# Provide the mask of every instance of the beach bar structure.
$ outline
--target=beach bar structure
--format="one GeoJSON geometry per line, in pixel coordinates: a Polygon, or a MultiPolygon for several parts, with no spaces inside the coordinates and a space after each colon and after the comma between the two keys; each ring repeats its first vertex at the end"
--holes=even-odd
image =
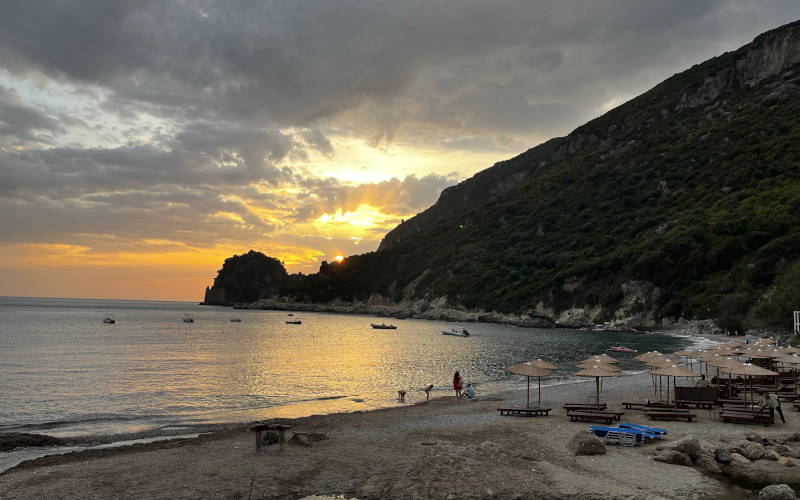
{"type": "Polygon", "coordinates": [[[793,330],[795,334],[800,334],[800,311],[793,311],[794,325],[793,330]]]}

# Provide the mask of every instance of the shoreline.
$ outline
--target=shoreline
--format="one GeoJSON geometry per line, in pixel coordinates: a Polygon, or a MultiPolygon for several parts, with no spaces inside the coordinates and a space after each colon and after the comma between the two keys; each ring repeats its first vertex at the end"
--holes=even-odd
{"type": "MultiPolygon", "coordinates": [[[[566,447],[573,435],[589,427],[587,423],[571,422],[560,408],[564,402],[587,401],[595,394],[594,380],[590,378],[582,383],[542,387],[542,403],[553,408],[550,416],[529,418],[499,416],[496,407],[525,403],[525,389],[482,395],[474,403],[448,395],[406,406],[278,420],[305,437],[289,443],[280,451],[276,445],[257,455],[248,423],[191,439],[164,441],[47,457],[25,463],[0,474],[0,486],[9,498],[58,497],[108,498],[192,498],[217,496],[228,499],[246,496],[252,483],[253,498],[301,498],[308,495],[343,495],[348,498],[566,498],[578,496],[593,498],[725,498],[735,491],[735,497],[747,498],[751,493],[691,467],[664,464],[651,459],[659,445],[654,443],[630,448],[608,445],[606,456],[573,456],[566,447]],[[630,478],[648,476],[644,482],[630,478]]],[[[670,431],[666,445],[688,436],[699,437],[711,444],[742,441],[746,433],[775,436],[800,431],[800,419],[787,410],[787,423],[765,428],[718,422],[709,411],[699,410],[699,421],[657,423],[670,431]]],[[[653,397],[649,375],[642,373],[604,380],[602,399],[611,405],[653,397]]],[[[626,421],[654,425],[638,412],[626,410],[626,421]]]]}
{"type": "MultiPolygon", "coordinates": [[[[76,436],[61,438],[62,444],[54,448],[27,447],[19,450],[23,456],[31,456],[26,450],[31,450],[32,456],[15,465],[6,466],[0,461],[0,474],[20,466],[28,461],[36,461],[45,459],[52,455],[60,455],[64,453],[95,454],[98,447],[116,447],[119,443],[132,442],[128,446],[136,447],[151,439],[166,443],[178,439],[200,439],[184,437],[188,434],[196,434],[201,437],[214,434],[241,431],[257,422],[294,420],[324,415],[340,415],[396,409],[421,403],[410,401],[406,404],[395,403],[373,408],[303,414],[287,411],[288,407],[275,407],[270,409],[275,415],[256,420],[245,420],[223,421],[200,424],[173,425],[140,431],[76,436]],[[289,412],[290,417],[280,416],[289,412]],[[164,432],[165,427],[172,430],[164,432]]],[[[519,390],[520,383],[509,380],[503,384],[496,382],[488,383],[494,390],[481,396],[493,398],[505,398],[519,390]],[[498,384],[507,386],[498,388],[498,384]]],[[[693,346],[698,346],[704,343],[719,343],[727,340],[727,336],[701,334],[697,335],[685,334],[672,331],[648,333],[703,339],[700,343],[694,342],[693,346]]],[[[566,377],[555,380],[543,380],[542,389],[563,387],[590,383],[591,379],[566,377]]],[[[642,370],[626,370],[624,377],[636,376],[646,372],[647,368],[642,365],[642,370]]],[[[34,433],[30,435],[47,439],[50,435],[34,433]]],[[[444,388],[439,390],[448,394],[450,389],[444,388]]],[[[483,384],[476,385],[480,394],[483,384]]],[[[435,391],[433,395],[436,400],[439,391],[435,391]]]]}

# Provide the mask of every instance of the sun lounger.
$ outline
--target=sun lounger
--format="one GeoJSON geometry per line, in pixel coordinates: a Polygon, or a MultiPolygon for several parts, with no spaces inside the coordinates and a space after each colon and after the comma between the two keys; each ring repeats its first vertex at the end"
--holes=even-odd
{"type": "Polygon", "coordinates": [[[685,419],[689,422],[691,422],[693,418],[697,418],[697,415],[689,412],[688,410],[672,409],[674,410],[666,409],[653,409],[646,411],[646,415],[653,420],[681,420],[685,419]]]}
{"type": "Polygon", "coordinates": [[[547,416],[551,410],[551,408],[533,408],[511,407],[507,407],[503,408],[497,408],[501,416],[547,416]]]}
{"type": "Polygon", "coordinates": [[[655,436],[654,439],[659,439],[668,434],[668,432],[666,429],[636,424],[633,424],[625,422],[621,422],[618,427],[640,430],[650,435],[655,436]]]}
{"type": "Polygon", "coordinates": [[[590,426],[590,430],[598,437],[603,438],[607,441],[616,441],[625,446],[632,446],[644,443],[647,438],[646,433],[642,431],[634,429],[616,427],[590,426]]]}

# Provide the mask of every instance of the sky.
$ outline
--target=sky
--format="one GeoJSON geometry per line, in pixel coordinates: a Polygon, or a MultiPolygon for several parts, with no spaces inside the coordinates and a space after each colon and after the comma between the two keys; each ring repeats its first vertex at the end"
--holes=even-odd
{"type": "Polygon", "coordinates": [[[289,272],[316,273],[321,261],[375,250],[387,231],[435,203],[443,189],[553,137],[561,136],[694,64],[745,44],[758,34],[800,18],[800,1],[617,1],[323,0],[317,1],[151,0],[0,1],[0,274],[0,295],[200,301],[227,257],[254,249],[282,261],[289,272]]]}

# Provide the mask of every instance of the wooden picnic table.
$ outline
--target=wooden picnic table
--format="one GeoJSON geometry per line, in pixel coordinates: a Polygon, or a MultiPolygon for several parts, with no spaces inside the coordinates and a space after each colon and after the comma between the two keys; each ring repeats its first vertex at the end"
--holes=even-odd
{"type": "Polygon", "coordinates": [[[712,409],[716,402],[712,401],[686,400],[675,400],[675,402],[679,407],[686,408],[690,405],[694,405],[695,408],[712,409]]]}

